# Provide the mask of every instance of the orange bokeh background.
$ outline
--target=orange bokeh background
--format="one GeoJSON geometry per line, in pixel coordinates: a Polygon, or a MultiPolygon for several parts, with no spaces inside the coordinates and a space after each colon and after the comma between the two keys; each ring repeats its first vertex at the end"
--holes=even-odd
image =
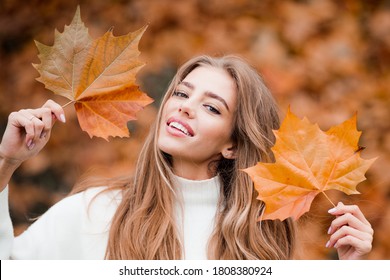
{"type": "MultiPolygon", "coordinates": [[[[131,173],[149,126],[153,122],[160,99],[179,65],[197,54],[221,55],[234,53],[244,57],[262,74],[280,106],[282,119],[289,105],[293,112],[301,117],[306,116],[325,130],[351,117],[354,113],[358,112],[358,128],[363,132],[360,145],[367,148],[361,153],[363,158],[379,157],[367,174],[367,180],[358,186],[361,195],[347,196],[339,192],[328,192],[333,202],[358,203],[375,230],[373,249],[368,259],[390,259],[390,142],[390,6],[388,1],[320,0],[303,1],[209,0],[188,0],[184,1],[156,0],[111,1],[85,0],[19,1],[3,0],[0,4],[0,125],[3,133],[10,112],[23,108],[38,107],[50,98],[64,105],[68,101],[48,91],[36,79],[38,74],[31,64],[39,62],[34,40],[51,45],[54,39],[54,28],[62,32],[64,25],[70,23],[77,6],[81,6],[81,17],[95,39],[113,26],[115,35],[121,35],[135,30],[146,24],[150,24],[140,43],[141,57],[147,64],[139,73],[138,80],[143,90],[156,101],[137,116],[139,120],[129,123],[131,137],[126,139],[113,139],[109,142],[95,138],[91,139],[79,128],[73,107],[66,107],[67,124],[56,124],[49,143],[39,155],[25,163],[16,172],[10,184],[10,207],[16,234],[24,230],[31,220],[67,194],[78,179],[87,172],[95,172],[109,176],[131,173]]],[[[332,206],[324,197],[318,196],[312,206],[312,210],[299,220],[299,243],[296,259],[335,259],[335,250],[324,248],[328,237],[326,232],[332,218],[326,211],[332,206]]]]}

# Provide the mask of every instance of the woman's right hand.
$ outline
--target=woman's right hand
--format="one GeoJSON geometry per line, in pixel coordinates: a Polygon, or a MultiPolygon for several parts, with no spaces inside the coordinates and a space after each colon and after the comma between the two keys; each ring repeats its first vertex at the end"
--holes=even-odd
{"type": "Polygon", "coordinates": [[[65,122],[65,117],[63,108],[57,103],[49,99],[41,108],[35,109],[25,109],[9,114],[8,123],[0,145],[0,158],[3,162],[2,165],[18,167],[21,163],[37,154],[45,145],[48,141],[50,136],[51,130],[56,120],[60,120],[61,122],[65,122]]]}

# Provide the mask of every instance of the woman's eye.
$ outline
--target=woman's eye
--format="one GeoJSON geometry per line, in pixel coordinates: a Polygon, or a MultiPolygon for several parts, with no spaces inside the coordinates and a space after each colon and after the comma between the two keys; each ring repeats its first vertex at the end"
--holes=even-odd
{"type": "Polygon", "coordinates": [[[188,96],[186,93],[178,91],[175,91],[173,94],[173,96],[184,97],[182,98],[187,98],[188,96]]]}
{"type": "Polygon", "coordinates": [[[215,114],[218,114],[219,116],[220,112],[220,111],[214,107],[210,105],[204,105],[209,111],[215,114]]]}

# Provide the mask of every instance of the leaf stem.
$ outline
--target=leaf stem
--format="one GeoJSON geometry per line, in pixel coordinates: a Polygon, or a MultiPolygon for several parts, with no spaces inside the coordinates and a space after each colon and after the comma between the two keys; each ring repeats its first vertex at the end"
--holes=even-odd
{"type": "Polygon", "coordinates": [[[76,101],[72,100],[70,101],[61,107],[64,108],[69,105],[73,103],[76,103],[74,102],[76,101]]]}
{"type": "Polygon", "coordinates": [[[330,199],[323,190],[322,193],[333,206],[333,207],[337,207],[336,206],[330,199]]]}

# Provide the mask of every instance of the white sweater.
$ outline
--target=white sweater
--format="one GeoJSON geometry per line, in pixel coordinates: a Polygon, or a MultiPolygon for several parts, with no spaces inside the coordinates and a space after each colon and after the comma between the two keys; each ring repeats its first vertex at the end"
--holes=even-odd
{"type": "MultiPolygon", "coordinates": [[[[8,202],[8,186],[0,195],[0,259],[86,259],[90,260],[97,259],[103,259],[105,254],[111,220],[121,200],[121,195],[119,191],[104,192],[95,197],[104,187],[92,188],[84,192],[64,198],[52,207],[36,221],[23,233],[17,237],[13,237],[13,229],[9,213],[8,202]]],[[[182,228],[184,236],[184,245],[185,259],[206,259],[207,242],[211,234],[213,228],[220,185],[218,177],[200,181],[194,181],[176,177],[177,184],[182,191],[184,202],[184,216],[181,215],[181,208],[177,205],[176,209],[178,222],[182,228]]]]}

